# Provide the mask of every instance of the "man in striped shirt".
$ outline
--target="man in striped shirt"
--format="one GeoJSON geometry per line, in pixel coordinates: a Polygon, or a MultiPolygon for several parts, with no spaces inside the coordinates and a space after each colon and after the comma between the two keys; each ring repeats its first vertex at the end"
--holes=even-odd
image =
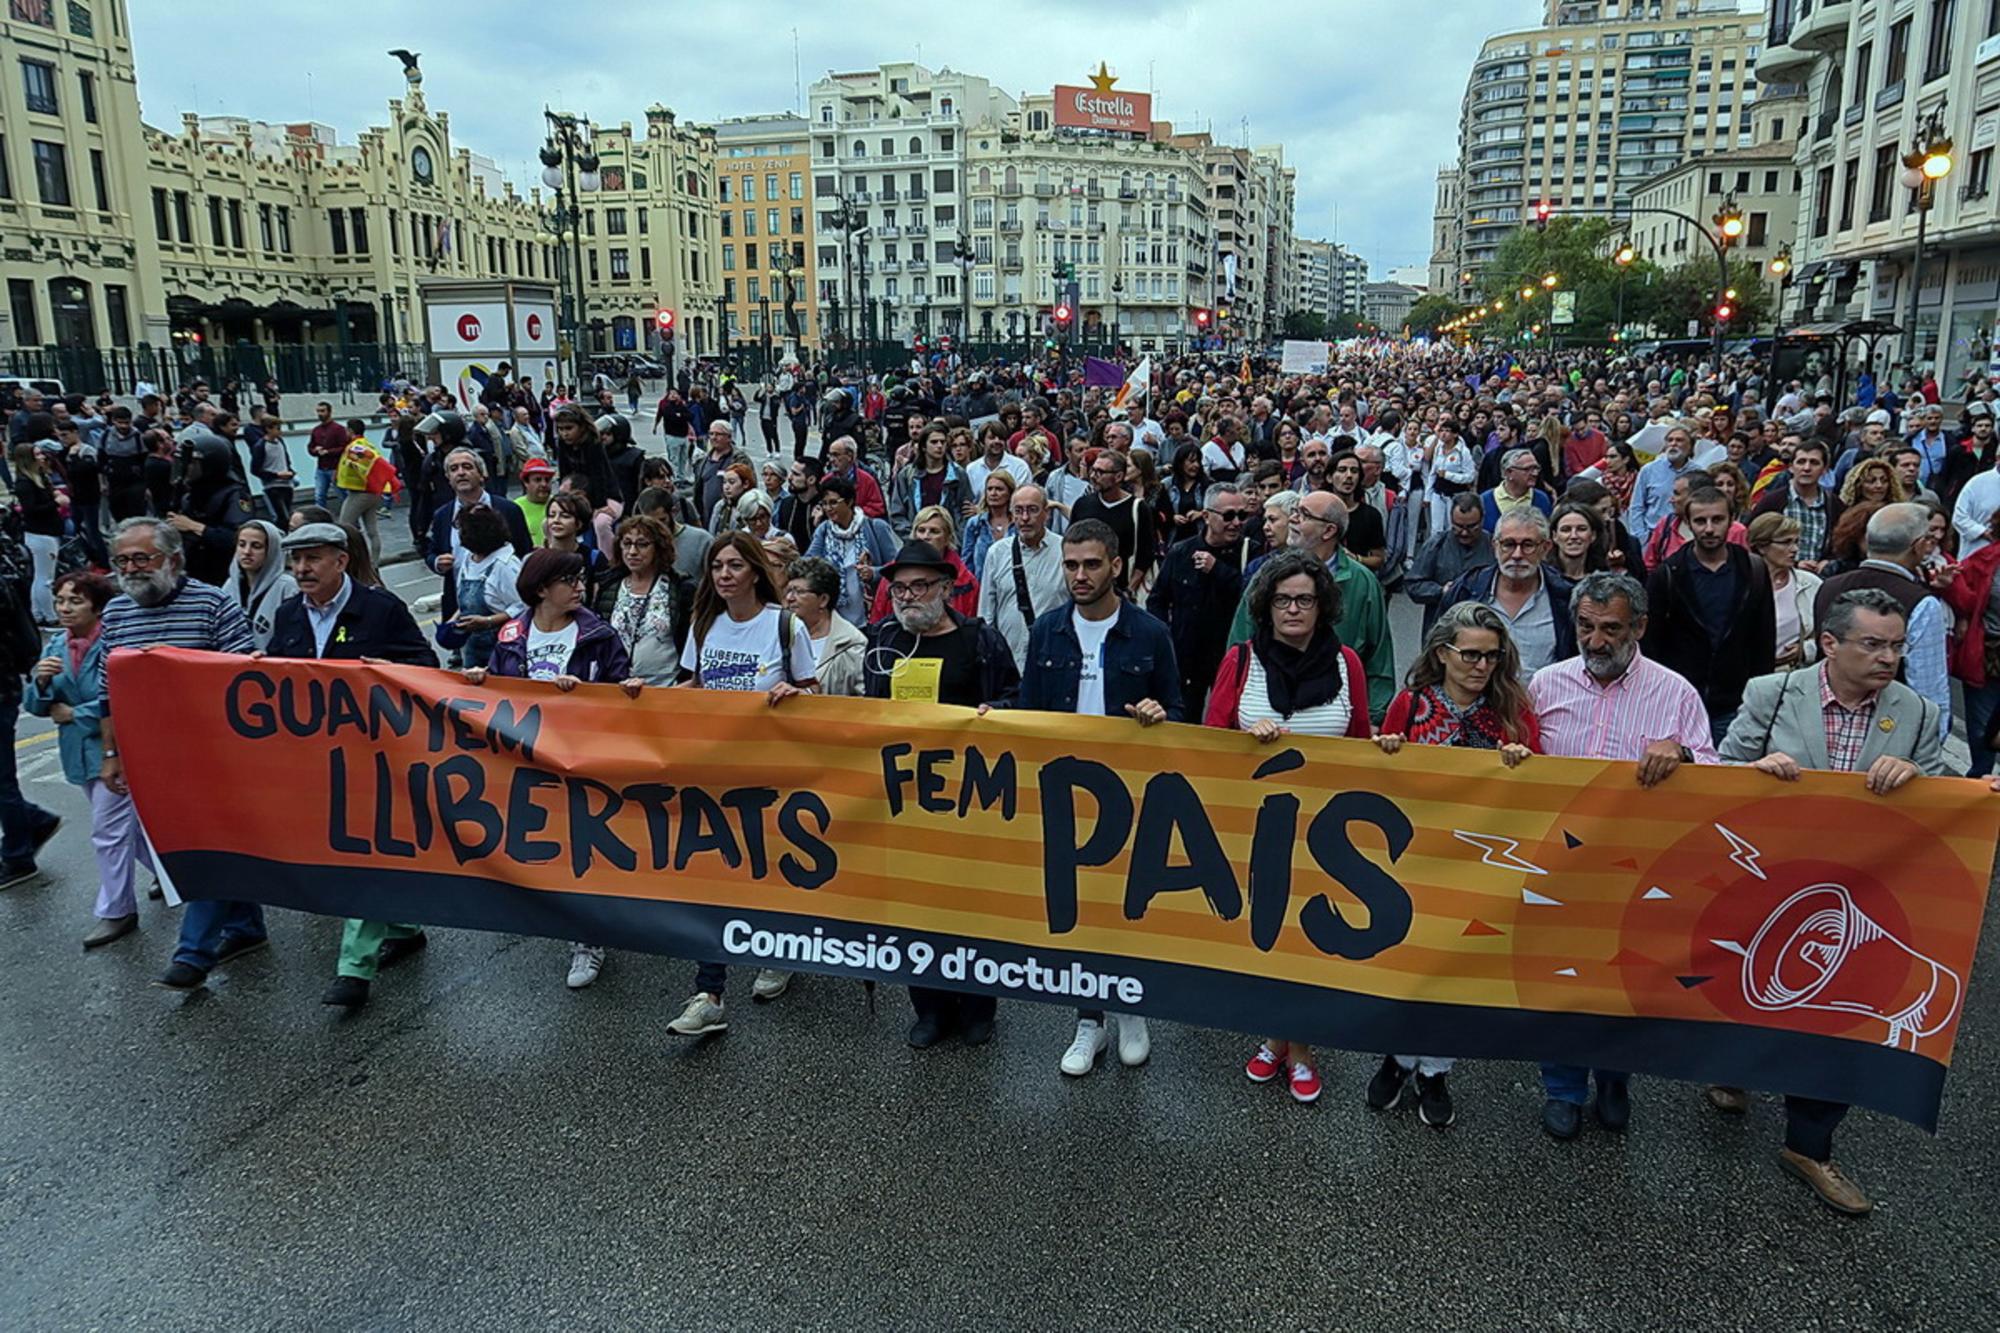
{"type": "MultiPolygon", "coordinates": [[[[100,683],[103,760],[101,779],[116,793],[129,791],[115,734],[107,671],[111,655],[121,648],[175,647],[247,654],[255,648],[249,625],[233,598],[224,591],[187,577],[180,533],[160,519],[135,517],[120,522],[113,535],[112,562],[121,594],[106,605],[102,623],[106,679],[100,683]]],[[[158,984],[170,989],[191,990],[201,986],[212,966],[265,944],[266,932],[261,908],[258,904],[202,900],[187,902],[174,960],[158,984]]]]}
{"type": "MultiPolygon", "coordinates": [[[[1718,763],[1706,711],[1696,690],[1684,677],[1642,655],[1639,646],[1647,625],[1646,588],[1628,575],[1600,572],[1587,575],[1574,588],[1570,603],[1579,655],[1544,667],[1534,675],[1529,690],[1546,755],[1637,762],[1637,783],[1651,789],[1666,781],[1684,763],[1718,763]]],[[[1559,1141],[1576,1137],[1593,1070],[1544,1062],[1541,1068],[1545,1091],[1543,1128],[1559,1141]]],[[[1596,1069],[1596,1117],[1606,1129],[1622,1133],[1631,1115],[1627,1073],[1596,1069]]]]}

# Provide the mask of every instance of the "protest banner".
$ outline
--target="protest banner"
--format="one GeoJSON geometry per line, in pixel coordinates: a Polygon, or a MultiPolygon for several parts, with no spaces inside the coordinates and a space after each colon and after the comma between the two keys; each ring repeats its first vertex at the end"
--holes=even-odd
{"type": "Polygon", "coordinates": [[[120,740],[141,818],[179,895],[491,930],[1117,1010],[1361,1050],[1558,1061],[1854,1101],[1933,1127],[1981,924],[2000,803],[1981,782],[1921,778],[1887,799],[1866,795],[1860,775],[1810,773],[1790,784],[1744,768],[1683,768],[1658,789],[1640,789],[1632,765],[1539,757],[1506,771],[1492,752],[1408,747],[1389,757],[1367,742],[1286,737],[1266,746],[1241,733],[1113,719],[806,697],[772,708],[759,696],[677,689],[641,693],[493,679],[477,688],[442,670],[237,658],[165,649],[114,655],[110,670],[120,740]]]}

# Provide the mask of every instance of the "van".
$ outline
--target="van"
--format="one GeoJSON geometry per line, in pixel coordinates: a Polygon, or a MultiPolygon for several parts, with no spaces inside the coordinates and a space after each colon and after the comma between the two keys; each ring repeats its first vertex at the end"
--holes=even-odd
{"type": "Polygon", "coordinates": [[[12,392],[24,393],[31,390],[40,394],[46,399],[54,399],[64,396],[65,391],[60,380],[28,378],[9,376],[0,376],[0,396],[12,392]]]}

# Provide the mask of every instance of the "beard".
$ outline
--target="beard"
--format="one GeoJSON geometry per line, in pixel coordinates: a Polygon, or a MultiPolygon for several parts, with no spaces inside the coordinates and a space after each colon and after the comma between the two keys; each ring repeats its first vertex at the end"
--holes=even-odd
{"type": "Polygon", "coordinates": [[[1587,670],[1592,677],[1600,681],[1609,681],[1617,679],[1625,673],[1635,658],[1638,646],[1637,641],[1628,641],[1616,649],[1600,650],[1584,650],[1583,654],[1587,670]]]}
{"type": "Polygon", "coordinates": [[[178,582],[177,572],[170,568],[163,568],[145,573],[121,573],[116,577],[120,590],[140,606],[152,607],[163,603],[173,592],[178,582]]]}
{"type": "Polygon", "coordinates": [[[937,627],[945,618],[946,609],[942,599],[935,602],[923,602],[912,604],[900,604],[895,607],[894,613],[899,625],[915,634],[923,634],[937,627]]]}

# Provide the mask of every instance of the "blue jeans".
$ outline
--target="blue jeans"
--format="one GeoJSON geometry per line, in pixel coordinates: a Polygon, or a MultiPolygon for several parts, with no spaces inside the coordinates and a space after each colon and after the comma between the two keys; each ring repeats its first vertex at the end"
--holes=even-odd
{"type": "Polygon", "coordinates": [[[17,771],[17,751],[14,741],[23,688],[20,677],[0,677],[0,710],[8,719],[8,736],[0,762],[0,866],[28,869],[34,865],[34,837],[58,819],[56,815],[27,799],[20,786],[17,771]]]}
{"type": "Polygon", "coordinates": [[[213,900],[188,901],[183,910],[183,922],[173,961],[188,964],[206,973],[215,965],[217,951],[225,940],[260,940],[268,937],[262,906],[254,903],[213,900]]]}
{"type": "Polygon", "coordinates": [[[1991,680],[1979,688],[1964,688],[1965,718],[1971,761],[1968,777],[1979,778],[1989,776],[1995,767],[1995,753],[1986,746],[1986,735],[1997,707],[2000,707],[2000,680],[1991,680]]]}
{"type": "Polygon", "coordinates": [[[1588,1100],[1589,1082],[1593,1074],[1601,1087],[1607,1084],[1624,1082],[1630,1076],[1622,1072],[1602,1070],[1590,1070],[1580,1067],[1548,1063],[1542,1063],[1540,1067],[1545,1094],[1549,1099],[1567,1102],[1581,1106],[1588,1100]]]}
{"type": "Polygon", "coordinates": [[[329,499],[337,493],[338,489],[335,485],[337,470],[333,468],[319,468],[315,470],[314,489],[314,504],[324,508],[338,508],[329,504],[329,499]]]}

